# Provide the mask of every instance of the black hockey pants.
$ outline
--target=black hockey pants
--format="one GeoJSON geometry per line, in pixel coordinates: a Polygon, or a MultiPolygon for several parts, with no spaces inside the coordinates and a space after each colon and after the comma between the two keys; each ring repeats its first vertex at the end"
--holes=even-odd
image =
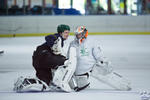
{"type": "Polygon", "coordinates": [[[58,55],[53,54],[52,52],[48,46],[43,44],[43,45],[37,47],[36,51],[34,51],[32,58],[33,62],[32,62],[34,69],[35,67],[36,72],[36,76],[40,79],[45,82],[49,85],[49,84],[52,79],[52,73],[51,69],[56,69],[58,66],[63,65],[66,59],[64,56],[58,55]]]}

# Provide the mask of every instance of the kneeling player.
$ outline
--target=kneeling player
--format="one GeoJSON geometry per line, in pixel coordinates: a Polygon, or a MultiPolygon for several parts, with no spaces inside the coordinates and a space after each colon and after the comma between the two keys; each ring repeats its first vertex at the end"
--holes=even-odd
{"type": "Polygon", "coordinates": [[[76,87],[76,91],[78,91],[82,90],[86,88],[90,85],[89,78],[91,76],[92,76],[102,82],[107,84],[115,89],[120,90],[129,90],[131,89],[130,84],[130,82],[120,75],[114,71],[110,63],[103,55],[101,49],[98,45],[94,45],[98,43],[90,43],[93,41],[88,41],[87,37],[88,35],[88,31],[85,26],[79,26],[76,30],[75,34],[75,38],[70,44],[70,48],[73,47],[75,47],[77,52],[77,65],[76,70],[74,75],[74,79],[76,80],[77,85],[72,86],[75,87],[76,87]],[[91,44],[93,45],[88,45],[91,44]]]}

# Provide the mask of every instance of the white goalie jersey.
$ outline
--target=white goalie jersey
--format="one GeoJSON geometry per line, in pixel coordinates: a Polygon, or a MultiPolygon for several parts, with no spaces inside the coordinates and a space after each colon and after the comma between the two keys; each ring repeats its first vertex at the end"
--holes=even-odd
{"type": "Polygon", "coordinates": [[[107,58],[103,56],[103,53],[99,45],[98,46],[98,42],[92,43],[86,39],[80,44],[80,42],[75,37],[75,40],[70,43],[70,47],[74,47],[76,48],[77,58],[77,63],[75,73],[77,84],[80,88],[84,87],[90,84],[89,79],[88,81],[89,76],[92,76],[102,82],[105,83],[110,86],[118,90],[130,90],[130,82],[120,75],[118,73],[114,72],[112,67],[110,63],[107,59],[107,58]]]}
{"type": "Polygon", "coordinates": [[[87,40],[89,39],[85,39],[80,45],[78,42],[79,41],[75,39],[75,40],[70,43],[70,47],[74,47],[76,48],[77,56],[77,65],[75,73],[77,75],[83,74],[90,71],[90,69],[91,71],[94,65],[95,64],[97,63],[105,60],[105,57],[103,57],[103,54],[101,49],[100,46],[99,46],[95,44],[90,45],[91,43],[87,40]]]}

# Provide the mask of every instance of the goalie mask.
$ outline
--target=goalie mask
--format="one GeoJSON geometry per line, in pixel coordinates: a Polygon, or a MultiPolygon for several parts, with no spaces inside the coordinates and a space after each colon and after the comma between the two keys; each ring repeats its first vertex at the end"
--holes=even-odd
{"type": "Polygon", "coordinates": [[[79,43],[83,43],[81,42],[86,39],[88,35],[88,31],[85,26],[80,26],[78,27],[77,28],[75,32],[76,38],[78,41],[79,39],[79,43]]]}

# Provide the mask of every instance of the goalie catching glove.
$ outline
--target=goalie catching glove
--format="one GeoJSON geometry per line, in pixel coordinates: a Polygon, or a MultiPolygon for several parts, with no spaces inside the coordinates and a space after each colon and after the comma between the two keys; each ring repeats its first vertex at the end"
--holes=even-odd
{"type": "Polygon", "coordinates": [[[100,70],[99,69],[99,73],[102,73],[100,74],[105,75],[110,73],[114,70],[113,69],[111,65],[111,62],[108,61],[106,57],[105,57],[101,58],[101,59],[96,61],[95,66],[98,66],[100,70]]]}

